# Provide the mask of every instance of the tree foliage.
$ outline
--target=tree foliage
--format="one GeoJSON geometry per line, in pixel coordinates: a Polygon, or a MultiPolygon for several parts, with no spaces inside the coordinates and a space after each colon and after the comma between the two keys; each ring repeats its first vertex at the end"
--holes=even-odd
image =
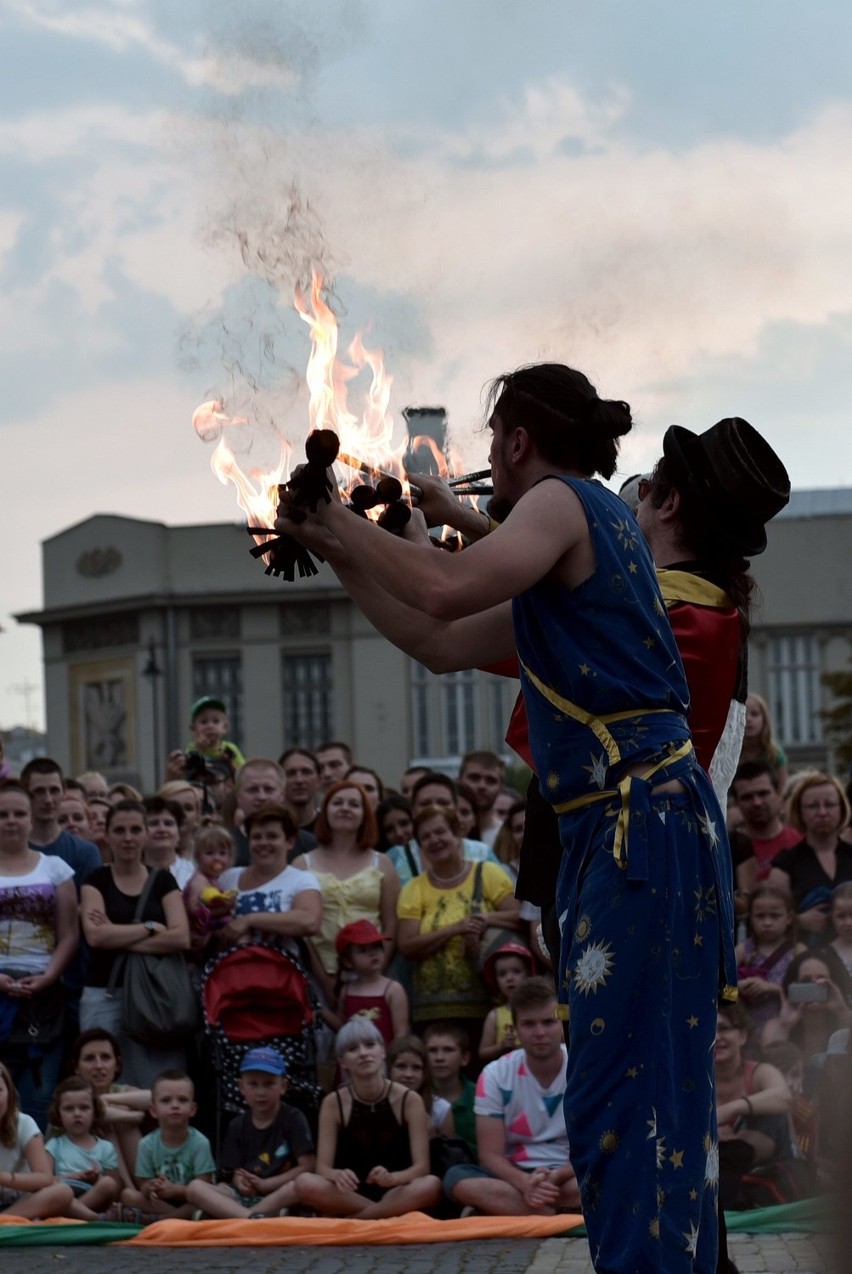
{"type": "Polygon", "coordinates": [[[822,683],[831,693],[834,701],[831,707],[820,712],[825,733],[835,752],[838,768],[852,766],[852,666],[850,669],[826,673],[821,676],[822,683]]]}

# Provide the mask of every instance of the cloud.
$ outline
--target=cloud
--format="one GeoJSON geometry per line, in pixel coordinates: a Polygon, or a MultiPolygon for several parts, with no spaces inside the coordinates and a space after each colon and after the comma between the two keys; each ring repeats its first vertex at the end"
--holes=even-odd
{"type": "Polygon", "coordinates": [[[116,56],[141,52],[153,61],[176,73],[188,87],[207,87],[229,97],[236,97],[250,89],[287,89],[298,83],[299,73],[273,54],[271,43],[258,47],[252,52],[234,49],[204,50],[201,35],[193,34],[189,51],[164,36],[148,5],[138,0],[114,0],[112,4],[69,5],[61,0],[6,0],[7,15],[53,36],[102,47],[116,56]]]}

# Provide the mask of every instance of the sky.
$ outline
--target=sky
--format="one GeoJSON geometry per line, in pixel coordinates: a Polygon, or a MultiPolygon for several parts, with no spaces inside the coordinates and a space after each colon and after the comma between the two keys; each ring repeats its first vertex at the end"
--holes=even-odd
{"type": "Polygon", "coordinates": [[[585,370],[602,395],[629,401],[636,422],[619,462],[625,476],[651,465],[672,422],[700,431],[727,415],[746,416],[781,453],[798,488],[852,483],[852,434],[847,425],[852,386],[852,8],[842,0],[594,0],[328,0],[310,5],[289,0],[0,0],[0,476],[0,527],[6,549],[0,597],[0,726],[43,722],[39,633],[12,616],[42,606],[40,541],[99,512],[179,523],[238,520],[233,490],[218,484],[190,421],[196,404],[222,393],[232,410],[275,425],[298,447],[307,430],[303,381],[309,350],[307,330],[292,308],[293,287],[317,267],[330,280],[343,346],[362,328],[366,345],[384,349],[394,415],[410,404],[444,404],[454,445],[468,469],[483,465],[482,388],[491,377],[526,361],[561,360],[585,370]]]}

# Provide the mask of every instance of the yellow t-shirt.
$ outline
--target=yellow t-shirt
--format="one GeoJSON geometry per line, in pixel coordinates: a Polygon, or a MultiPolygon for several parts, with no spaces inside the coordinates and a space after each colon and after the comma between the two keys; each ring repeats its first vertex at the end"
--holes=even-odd
{"type": "MultiPolygon", "coordinates": [[[[415,964],[413,1021],[440,1020],[444,1018],[484,1018],[491,1007],[491,998],[479,974],[477,961],[466,954],[463,937],[455,936],[433,956],[415,964]]],[[[435,888],[425,873],[414,878],[403,887],[397,905],[398,918],[419,921],[419,933],[433,933],[473,914],[473,893],[477,864],[471,864],[471,869],[464,881],[452,889],[435,888]]],[[[495,912],[504,898],[512,896],[513,888],[505,872],[496,864],[485,861],[482,865],[482,899],[480,911],[495,912]]]]}

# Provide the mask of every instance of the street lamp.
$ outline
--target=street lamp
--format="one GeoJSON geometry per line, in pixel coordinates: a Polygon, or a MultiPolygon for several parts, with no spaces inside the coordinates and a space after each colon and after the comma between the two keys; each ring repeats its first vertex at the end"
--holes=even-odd
{"type": "Polygon", "coordinates": [[[141,675],[150,680],[151,687],[155,777],[154,787],[158,787],[161,780],[160,731],[159,722],[159,699],[157,679],[164,674],[157,662],[154,638],[151,637],[148,644],[148,658],[141,675]]]}

